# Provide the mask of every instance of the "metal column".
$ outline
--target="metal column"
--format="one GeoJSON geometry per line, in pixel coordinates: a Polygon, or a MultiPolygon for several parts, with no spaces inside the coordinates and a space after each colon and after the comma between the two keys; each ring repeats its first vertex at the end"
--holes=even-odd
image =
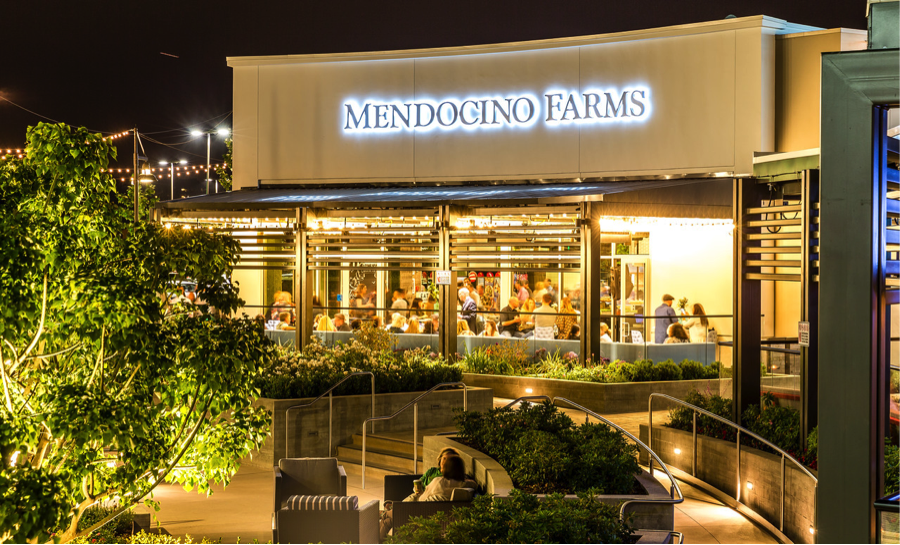
{"type": "Polygon", "coordinates": [[[810,322],[808,347],[800,347],[801,355],[801,413],[800,448],[806,449],[805,440],[809,433],[818,424],[818,337],[819,303],[818,265],[819,259],[819,170],[808,170],[803,172],[801,181],[802,201],[802,209],[801,268],[801,321],[810,322]]]}
{"type": "Polygon", "coordinates": [[[819,322],[819,474],[818,519],[820,543],[875,543],[875,514],[873,504],[878,497],[883,466],[884,419],[886,410],[884,381],[887,375],[886,347],[886,240],[886,106],[900,104],[900,55],[896,49],[822,54],[821,113],[821,236],[820,297],[824,303],[819,322]]]}
{"type": "Polygon", "coordinates": [[[585,355],[585,360],[589,358],[594,361],[601,356],[601,336],[599,335],[601,319],[600,313],[602,292],[600,288],[602,282],[601,269],[596,257],[602,255],[601,242],[601,231],[598,221],[601,215],[600,208],[603,204],[587,202],[585,206],[585,218],[583,222],[581,237],[582,253],[583,257],[582,266],[582,296],[583,300],[582,321],[583,326],[582,335],[582,350],[585,355]]]}
{"type": "Polygon", "coordinates": [[[763,186],[753,179],[734,179],[734,202],[733,207],[735,231],[734,242],[734,283],[733,326],[734,334],[733,381],[734,421],[740,424],[740,415],[750,405],[759,403],[760,395],[761,286],[759,281],[748,279],[747,274],[760,272],[760,267],[747,266],[744,259],[744,244],[749,234],[761,232],[759,227],[748,227],[745,211],[749,208],[760,207],[764,196],[763,186]]]}
{"type": "Polygon", "coordinates": [[[309,270],[308,257],[307,230],[309,212],[307,208],[296,208],[296,214],[295,241],[294,298],[297,315],[295,346],[299,349],[303,347],[308,343],[313,333],[312,287],[313,273],[309,270]]]}

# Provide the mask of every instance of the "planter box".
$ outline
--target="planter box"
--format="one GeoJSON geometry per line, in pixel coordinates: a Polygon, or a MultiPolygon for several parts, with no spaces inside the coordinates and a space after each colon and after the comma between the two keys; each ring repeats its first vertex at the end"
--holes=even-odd
{"type": "Polygon", "coordinates": [[[513,399],[528,395],[543,395],[564,397],[600,414],[615,414],[647,411],[650,393],[662,393],[681,399],[694,389],[704,393],[708,387],[712,393],[725,393],[730,396],[732,385],[731,379],[723,379],[617,383],[595,383],[558,379],[472,374],[463,374],[463,382],[470,386],[488,388],[492,389],[496,397],[513,399]],[[532,393],[525,392],[530,388],[532,393]]]}
{"type": "MultiPolygon", "coordinates": [[[[508,496],[514,485],[506,470],[496,461],[485,454],[462,444],[450,437],[442,436],[430,436],[424,438],[423,453],[423,468],[433,467],[442,448],[449,447],[456,449],[465,463],[467,473],[475,476],[476,481],[484,487],[487,494],[503,497],[508,496]]],[[[674,529],[674,505],[633,504],[626,512],[634,514],[633,523],[636,529],[670,531],[674,529]]],[[[605,503],[617,505],[624,501],[632,499],[670,499],[668,491],[645,471],[636,477],[647,493],[638,495],[602,495],[598,498],[605,503]]],[[[577,498],[573,494],[566,498],[577,498]]]]}
{"type": "MultiPolygon", "coordinates": [[[[767,521],[775,528],[779,528],[781,505],[781,457],[742,445],[741,456],[742,503],[767,521]],[[753,484],[752,491],[746,488],[747,481],[753,484]]],[[[809,533],[809,528],[815,526],[815,482],[788,460],[785,473],[785,519],[783,533],[795,543],[813,543],[815,536],[809,533]]],[[[734,499],[737,483],[736,443],[698,435],[697,470],[695,477],[734,499]]],[[[649,445],[666,464],[690,475],[693,450],[692,433],[654,425],[652,445],[648,443],[649,428],[642,424],[640,428],[640,439],[649,445]],[[682,452],[678,455],[673,452],[676,447],[682,452]]],[[[641,462],[647,464],[647,453],[641,451],[641,462]]]]}
{"type": "MultiPolygon", "coordinates": [[[[332,455],[328,448],[329,411],[328,398],[324,397],[312,406],[291,411],[288,422],[290,429],[289,457],[327,457],[332,455]]],[[[252,405],[265,407],[271,414],[270,436],[260,450],[253,453],[242,462],[257,467],[270,468],[285,456],[285,412],[288,407],[309,402],[315,398],[289,399],[260,398],[252,405]]],[[[352,442],[352,435],[362,432],[362,422],[371,416],[371,395],[333,396],[333,426],[332,448],[352,442]]],[[[463,394],[461,388],[435,391],[419,403],[419,429],[453,426],[454,409],[463,407],[463,394]]],[[[423,392],[375,394],[375,416],[391,415],[423,392]]],[[[412,440],[413,412],[411,408],[390,421],[375,423],[375,433],[384,432],[409,431],[412,440]]],[[[472,411],[485,411],[492,407],[493,395],[490,389],[468,387],[468,409],[472,411]]]]}

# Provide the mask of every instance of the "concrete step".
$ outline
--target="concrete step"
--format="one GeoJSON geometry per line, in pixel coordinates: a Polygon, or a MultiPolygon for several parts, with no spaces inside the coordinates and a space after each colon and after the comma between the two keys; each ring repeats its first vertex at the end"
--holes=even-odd
{"type": "MultiPolygon", "coordinates": [[[[398,471],[394,469],[379,467],[375,465],[369,464],[367,459],[366,473],[367,485],[376,486],[383,486],[383,480],[386,475],[390,475],[411,474],[411,471],[398,471]]],[[[354,476],[358,477],[362,475],[362,468],[361,464],[352,462],[339,460],[339,465],[343,466],[348,476],[354,476]]]]}
{"type": "MultiPolygon", "coordinates": [[[[367,453],[371,450],[375,449],[383,452],[390,452],[407,457],[411,459],[413,451],[412,440],[412,434],[411,431],[407,440],[377,435],[367,435],[366,440],[367,453]]],[[[362,434],[354,434],[352,438],[352,445],[357,446],[361,449],[362,443],[362,434]]],[[[423,450],[422,441],[422,435],[418,439],[418,447],[417,452],[421,460],[423,450]]]]}
{"type": "MultiPolygon", "coordinates": [[[[372,448],[367,443],[366,456],[366,460],[367,466],[371,464],[382,468],[391,469],[401,473],[413,473],[413,466],[412,455],[400,454],[394,451],[388,451],[372,448]]],[[[341,463],[345,462],[361,464],[362,456],[362,450],[361,446],[351,444],[338,447],[338,458],[341,463]]],[[[419,455],[419,469],[422,465],[422,459],[419,455]]]]}

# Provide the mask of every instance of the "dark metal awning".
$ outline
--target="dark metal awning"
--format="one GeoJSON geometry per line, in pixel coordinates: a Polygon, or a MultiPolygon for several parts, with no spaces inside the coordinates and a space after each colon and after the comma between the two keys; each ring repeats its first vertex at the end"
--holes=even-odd
{"type": "Polygon", "coordinates": [[[356,188],[332,188],[250,189],[162,202],[160,207],[172,210],[256,210],[304,207],[316,208],[333,207],[414,206],[448,204],[474,205],[479,204],[553,204],[603,200],[603,196],[627,192],[662,189],[688,185],[721,182],[721,179],[678,179],[673,180],[531,184],[435,186],[356,188]]]}

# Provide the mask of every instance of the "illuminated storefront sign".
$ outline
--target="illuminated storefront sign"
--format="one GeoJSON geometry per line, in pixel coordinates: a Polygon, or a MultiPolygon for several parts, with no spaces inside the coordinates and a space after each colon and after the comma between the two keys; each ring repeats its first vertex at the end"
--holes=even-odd
{"type": "Polygon", "coordinates": [[[344,132],[370,132],[452,130],[460,129],[469,130],[494,129],[503,127],[528,128],[539,122],[549,125],[590,124],[643,121],[649,117],[651,109],[650,91],[643,87],[633,87],[621,91],[601,90],[584,92],[548,91],[541,98],[531,94],[518,94],[500,97],[481,97],[462,99],[449,98],[441,101],[426,99],[409,102],[368,100],[360,102],[350,100],[344,103],[342,125],[344,132]]]}

